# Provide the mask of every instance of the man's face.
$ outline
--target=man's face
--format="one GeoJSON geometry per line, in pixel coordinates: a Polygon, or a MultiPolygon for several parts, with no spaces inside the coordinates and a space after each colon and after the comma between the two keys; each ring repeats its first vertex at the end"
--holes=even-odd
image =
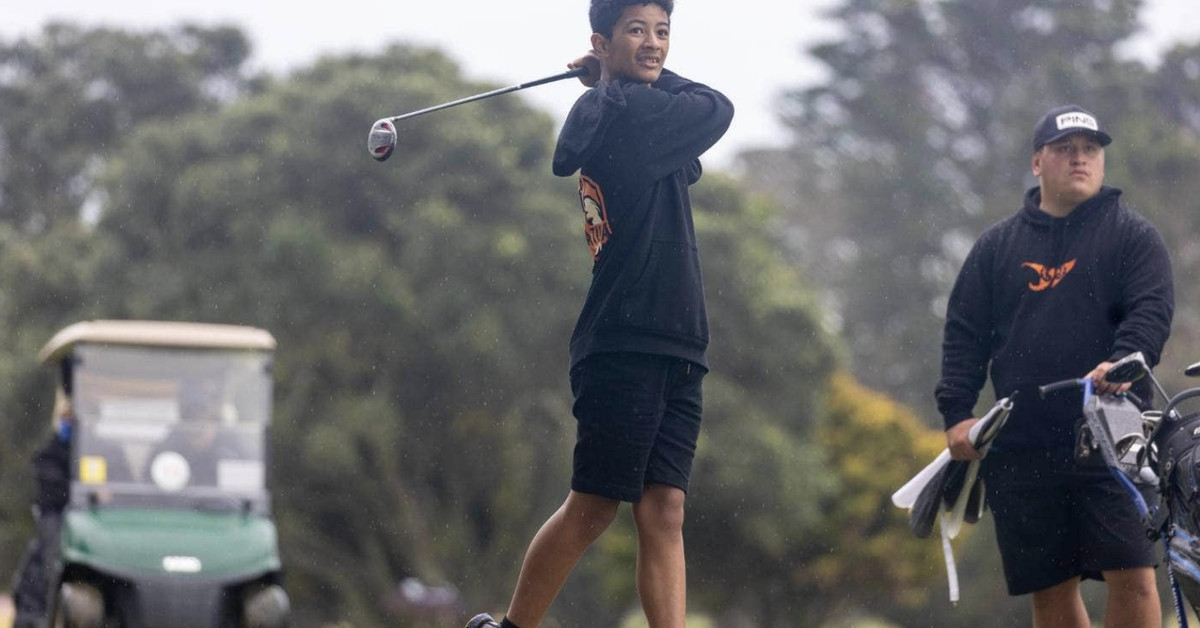
{"type": "Polygon", "coordinates": [[[1055,206],[1070,209],[1096,195],[1104,180],[1105,156],[1103,147],[1092,137],[1082,134],[1075,134],[1046,145],[1033,156],[1033,173],[1041,182],[1043,203],[1051,203],[1055,206]]]}
{"type": "Polygon", "coordinates": [[[648,84],[657,81],[663,68],[669,47],[670,24],[669,15],[657,4],[627,6],[614,26],[611,40],[595,32],[592,37],[593,48],[603,61],[602,80],[624,79],[648,84]]]}

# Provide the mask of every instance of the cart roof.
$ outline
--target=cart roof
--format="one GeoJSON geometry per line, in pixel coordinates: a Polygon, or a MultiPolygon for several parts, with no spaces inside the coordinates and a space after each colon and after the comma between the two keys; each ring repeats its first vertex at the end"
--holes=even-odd
{"type": "Polygon", "coordinates": [[[69,353],[76,344],[85,343],[157,347],[184,347],[208,349],[234,349],[273,350],[277,343],[268,331],[256,327],[200,323],[126,320],[97,320],[77,323],[69,326],[56,333],[39,352],[39,360],[43,363],[56,362],[69,353]]]}

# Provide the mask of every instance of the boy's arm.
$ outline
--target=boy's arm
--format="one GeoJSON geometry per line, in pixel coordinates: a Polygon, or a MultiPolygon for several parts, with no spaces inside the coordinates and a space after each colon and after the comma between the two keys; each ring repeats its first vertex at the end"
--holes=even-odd
{"type": "Polygon", "coordinates": [[[635,163],[629,165],[644,171],[649,179],[656,180],[683,168],[696,169],[694,173],[689,170],[689,178],[699,175],[698,164],[692,164],[722,137],[731,123],[734,110],[733,104],[723,94],[705,85],[688,80],[664,68],[658,80],[652,86],[629,84],[623,86],[626,103],[625,115],[619,123],[630,140],[637,143],[637,150],[629,151],[635,163]]]}
{"type": "Polygon", "coordinates": [[[552,164],[553,172],[559,176],[569,176],[590,160],[604,146],[607,153],[598,156],[624,173],[630,181],[653,181],[685,168],[689,183],[694,183],[701,174],[698,158],[723,135],[732,120],[733,104],[717,91],[664,70],[655,85],[599,81],[575,103],[560,133],[552,164]]]}

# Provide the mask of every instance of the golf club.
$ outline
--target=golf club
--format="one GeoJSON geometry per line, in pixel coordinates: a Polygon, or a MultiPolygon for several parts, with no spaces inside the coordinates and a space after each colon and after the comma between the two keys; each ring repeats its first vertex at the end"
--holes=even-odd
{"type": "MultiPolygon", "coordinates": [[[[1116,383],[1131,383],[1140,379],[1144,376],[1148,376],[1154,387],[1164,400],[1170,398],[1153,374],[1141,351],[1130,354],[1112,364],[1105,376],[1106,381],[1116,383]]],[[[1039,395],[1044,398],[1050,394],[1065,390],[1075,389],[1081,384],[1079,379],[1069,379],[1038,387],[1039,395]]]]}
{"type": "Polygon", "coordinates": [[[397,142],[396,122],[475,101],[553,82],[587,75],[590,70],[586,67],[580,67],[558,74],[490,91],[404,114],[380,119],[374,123],[368,137],[367,146],[370,156],[380,162],[387,160],[395,149],[397,142]]]}
{"type": "Polygon", "coordinates": [[[1136,351],[1122,358],[1113,364],[1105,377],[1107,381],[1122,383],[1133,382],[1144,376],[1148,377],[1155,388],[1164,400],[1171,399],[1166,391],[1154,376],[1142,352],[1136,351]]]}

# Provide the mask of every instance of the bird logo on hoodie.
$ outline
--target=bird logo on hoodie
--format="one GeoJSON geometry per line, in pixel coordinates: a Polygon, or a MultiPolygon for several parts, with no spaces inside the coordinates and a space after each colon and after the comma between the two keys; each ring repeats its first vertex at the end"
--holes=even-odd
{"type": "Polygon", "coordinates": [[[1057,267],[1050,267],[1040,264],[1032,262],[1025,262],[1020,266],[1029,268],[1038,274],[1038,278],[1037,282],[1032,282],[1028,284],[1029,289],[1035,292],[1039,292],[1056,287],[1074,267],[1077,261],[1073,259],[1057,267]]]}

